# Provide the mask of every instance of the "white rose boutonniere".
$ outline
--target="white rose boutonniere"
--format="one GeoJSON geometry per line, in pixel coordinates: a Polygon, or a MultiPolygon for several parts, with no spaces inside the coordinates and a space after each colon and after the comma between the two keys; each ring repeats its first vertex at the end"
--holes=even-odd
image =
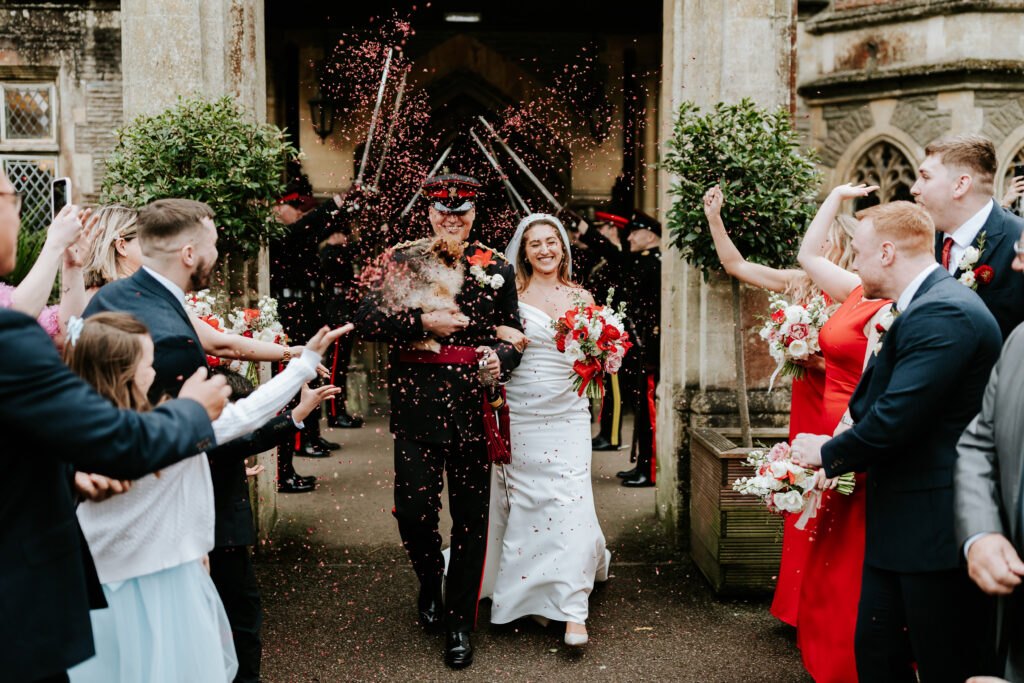
{"type": "Polygon", "coordinates": [[[504,278],[500,274],[488,275],[485,269],[489,266],[495,263],[492,250],[478,248],[475,253],[469,257],[470,269],[471,274],[481,286],[489,287],[495,290],[500,289],[504,284],[504,278]]]}

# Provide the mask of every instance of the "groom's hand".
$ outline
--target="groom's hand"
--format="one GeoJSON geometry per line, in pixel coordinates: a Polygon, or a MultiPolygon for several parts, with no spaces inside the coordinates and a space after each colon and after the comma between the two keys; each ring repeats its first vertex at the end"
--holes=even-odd
{"type": "Polygon", "coordinates": [[[1024,574],[1024,566],[1014,547],[1006,537],[997,533],[989,533],[971,543],[967,556],[969,576],[986,593],[996,595],[1006,595],[1012,593],[1016,587],[1020,585],[1024,574]]]}
{"type": "Polygon", "coordinates": [[[468,318],[461,315],[457,309],[447,309],[422,314],[421,321],[423,327],[425,331],[438,338],[446,337],[458,331],[465,329],[468,325],[468,318]]]}
{"type": "Polygon", "coordinates": [[[822,463],[820,451],[822,446],[832,437],[824,435],[801,433],[793,441],[791,445],[791,452],[793,460],[795,463],[806,468],[813,469],[821,467],[822,463]]]}

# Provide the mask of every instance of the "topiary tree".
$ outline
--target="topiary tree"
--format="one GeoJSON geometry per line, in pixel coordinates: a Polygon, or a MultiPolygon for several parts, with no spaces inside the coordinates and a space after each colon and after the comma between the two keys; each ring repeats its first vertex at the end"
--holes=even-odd
{"type": "MultiPolygon", "coordinates": [[[[814,198],[821,180],[814,151],[802,151],[788,111],[784,107],[773,111],[758,107],[746,98],[737,104],[717,103],[711,111],[703,112],[691,101],[681,104],[662,165],[676,177],[668,193],[675,199],[666,217],[671,241],[687,261],[701,270],[707,282],[711,272],[721,268],[702,205],[703,194],[714,184],[720,184],[728,200],[722,209],[723,221],[732,228],[730,237],[747,259],[775,267],[792,264],[806,226],[816,210],[814,198]]],[[[741,425],[745,447],[751,445],[749,411],[747,403],[739,281],[732,279],[734,334],[741,425]]]]}
{"type": "Polygon", "coordinates": [[[180,98],[176,105],[154,116],[140,116],[117,132],[118,142],[105,161],[107,167],[102,189],[102,202],[141,206],[157,199],[173,197],[190,198],[208,203],[216,213],[222,245],[232,252],[252,256],[272,238],[284,234],[286,228],[273,217],[272,205],[285,188],[285,166],[288,160],[297,158],[299,152],[285,139],[283,130],[269,124],[256,122],[231,97],[225,96],[211,102],[200,97],[180,98]]]}

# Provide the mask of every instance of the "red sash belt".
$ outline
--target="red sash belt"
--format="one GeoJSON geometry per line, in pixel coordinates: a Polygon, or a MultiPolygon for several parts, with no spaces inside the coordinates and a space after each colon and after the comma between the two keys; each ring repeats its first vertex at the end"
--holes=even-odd
{"type": "Polygon", "coordinates": [[[399,354],[399,362],[410,363],[456,364],[469,364],[476,365],[478,357],[475,347],[448,345],[442,345],[439,352],[406,349],[402,349],[399,354]]]}
{"type": "MultiPolygon", "coordinates": [[[[501,386],[500,391],[501,403],[494,407],[484,391],[482,408],[485,436],[489,461],[493,463],[510,463],[510,424],[508,404],[505,400],[505,390],[501,386]]],[[[439,352],[403,349],[399,353],[399,361],[405,363],[458,364],[476,365],[478,361],[478,355],[475,347],[448,345],[442,345],[439,352]]]]}

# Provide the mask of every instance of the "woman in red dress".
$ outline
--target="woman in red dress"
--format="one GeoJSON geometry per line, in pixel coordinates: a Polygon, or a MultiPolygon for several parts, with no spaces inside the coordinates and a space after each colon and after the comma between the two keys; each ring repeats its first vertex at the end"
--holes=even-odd
{"type": "MultiPolygon", "coordinates": [[[[808,524],[809,547],[799,603],[797,640],[807,671],[820,683],[856,682],[857,678],[854,654],[854,636],[864,554],[865,516],[864,474],[858,474],[856,487],[850,496],[840,495],[833,490],[825,490],[813,528],[808,524]]],[[[859,276],[837,266],[818,254],[827,227],[835,218],[843,200],[866,195],[877,187],[843,185],[834,189],[821,207],[802,244],[799,259],[809,276],[834,300],[842,303],[821,329],[819,340],[826,366],[820,435],[835,433],[877,340],[876,324],[891,308],[891,300],[864,300],[859,276]]]]}
{"type": "MultiPolygon", "coordinates": [[[[728,274],[747,284],[782,293],[794,302],[805,303],[821,292],[804,271],[797,269],[779,269],[746,261],[729,237],[721,217],[723,194],[717,185],[706,192],[703,200],[704,208],[719,259],[728,274]]],[[[789,514],[786,518],[781,562],[771,612],[775,616],[787,624],[797,627],[798,609],[804,566],[811,542],[810,534],[792,527],[798,517],[789,514]]],[[[789,430],[790,442],[798,433],[825,433],[822,421],[822,404],[825,386],[825,361],[819,354],[805,362],[806,376],[793,381],[789,430]]],[[[837,223],[820,246],[820,252],[826,260],[844,269],[850,261],[850,233],[837,223]]]]}

